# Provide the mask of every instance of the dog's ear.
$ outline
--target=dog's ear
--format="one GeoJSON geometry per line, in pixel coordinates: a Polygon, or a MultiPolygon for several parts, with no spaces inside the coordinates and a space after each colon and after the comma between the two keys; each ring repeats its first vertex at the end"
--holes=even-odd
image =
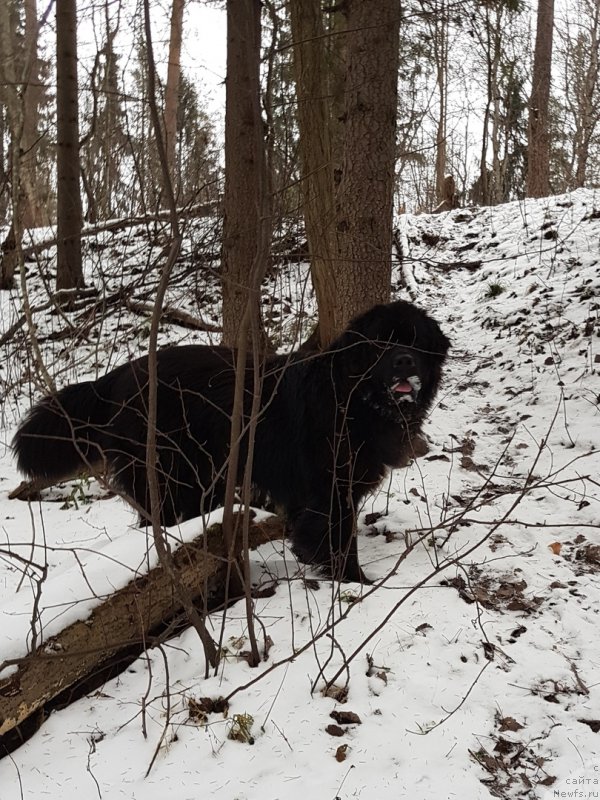
{"type": "Polygon", "coordinates": [[[386,305],[377,305],[351,321],[346,331],[333,342],[330,349],[334,351],[346,350],[351,347],[356,351],[356,347],[361,344],[376,343],[384,346],[390,342],[418,349],[443,362],[451,343],[441,330],[437,322],[421,309],[408,302],[400,300],[386,305]]]}
{"type": "Polygon", "coordinates": [[[427,350],[429,354],[443,362],[451,345],[451,343],[447,336],[443,333],[435,320],[428,318],[428,335],[427,350]]]}
{"type": "Polygon", "coordinates": [[[412,304],[405,301],[397,301],[386,306],[377,307],[381,310],[379,319],[380,331],[379,336],[405,346],[413,347],[443,362],[446,356],[450,342],[440,328],[439,324],[423,310],[412,304]]]}
{"type": "Polygon", "coordinates": [[[384,340],[388,340],[391,336],[393,332],[393,325],[390,327],[392,320],[389,315],[388,306],[382,305],[376,305],[363,314],[351,320],[345,333],[355,342],[362,341],[370,342],[381,341],[383,336],[384,340]]]}

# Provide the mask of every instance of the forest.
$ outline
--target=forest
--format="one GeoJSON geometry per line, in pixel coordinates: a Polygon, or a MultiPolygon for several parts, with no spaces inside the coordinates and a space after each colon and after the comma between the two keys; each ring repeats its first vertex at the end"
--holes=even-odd
{"type": "Polygon", "coordinates": [[[221,797],[233,800],[315,798],[538,798],[599,796],[600,567],[600,0],[407,0],[346,0],[331,4],[315,0],[96,0],[7,0],[0,10],[0,800],[58,797],[221,797]]]}

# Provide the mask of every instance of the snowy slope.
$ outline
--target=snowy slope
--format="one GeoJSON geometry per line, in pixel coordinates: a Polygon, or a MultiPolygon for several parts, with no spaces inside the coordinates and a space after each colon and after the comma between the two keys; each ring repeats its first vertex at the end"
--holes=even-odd
{"type": "MultiPolygon", "coordinates": [[[[600,194],[584,190],[546,200],[398,219],[403,260],[395,271],[394,290],[432,312],[454,343],[444,383],[426,428],[431,452],[394,476],[365,506],[359,543],[363,567],[380,585],[364,587],[303,580],[284,545],[263,547],[256,556],[256,572],[279,577],[275,595],[257,600],[257,614],[272,643],[264,663],[252,670],[240,654],[247,645],[243,608],[229,609],[224,638],[227,653],[216,676],[205,680],[202,651],[195,633],[189,630],[160,651],[152,651],[96,694],[52,715],[33,738],[0,764],[0,800],[82,797],[163,799],[168,793],[178,800],[217,796],[225,800],[332,798],[549,798],[568,790],[600,791],[600,264],[600,194]],[[229,715],[192,713],[199,698],[230,696],[229,715]],[[252,744],[227,738],[238,716],[250,715],[252,744]],[[334,722],[330,713],[353,711],[361,722],[334,722]],[[341,693],[324,697],[321,688],[333,678],[341,693]],[[149,776],[145,776],[166,725],[166,732],[149,776]]],[[[0,458],[0,661],[25,652],[36,585],[30,574],[24,581],[18,555],[49,566],[41,597],[41,622],[45,637],[85,614],[96,601],[145,566],[146,538],[123,503],[95,486],[55,489],[31,506],[6,497],[19,480],[6,447],[0,458]]],[[[42,310],[37,317],[44,353],[59,384],[91,375],[143,350],[148,320],[114,302],[120,313],[102,317],[107,304],[86,307],[61,321],[42,310]],[[86,333],[75,342],[68,324],[85,314],[86,333]]],[[[152,252],[141,235],[112,234],[88,248],[90,273],[109,296],[129,291],[131,266],[159,259],[160,236],[152,252]]],[[[201,273],[189,269],[209,234],[191,229],[169,302],[209,321],[218,320],[218,284],[209,264],[201,273]]],[[[270,320],[284,343],[300,335],[294,320],[301,309],[305,327],[314,308],[303,265],[276,271],[265,288],[270,320]]],[[[19,414],[28,407],[28,366],[19,337],[4,345],[4,442],[10,441],[19,414]]],[[[161,341],[207,341],[212,336],[165,324],[161,341]]],[[[0,314],[3,331],[19,316],[16,299],[4,292],[0,314]]],[[[152,292],[146,270],[132,290],[131,298],[143,301],[152,292]]],[[[31,268],[33,305],[44,305],[43,287],[35,284],[31,268]]],[[[191,520],[180,531],[183,538],[197,534],[199,525],[191,520]]],[[[218,636],[221,616],[211,622],[218,636]]]]}

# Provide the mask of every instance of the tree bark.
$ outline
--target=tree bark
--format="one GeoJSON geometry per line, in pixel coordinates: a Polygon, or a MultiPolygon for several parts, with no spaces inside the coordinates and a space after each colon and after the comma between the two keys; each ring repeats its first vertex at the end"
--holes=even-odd
{"type": "Polygon", "coordinates": [[[566,97],[574,117],[575,131],[573,146],[573,153],[575,165],[573,188],[580,188],[585,185],[592,141],[600,118],[599,98],[600,92],[600,3],[596,0],[591,0],[578,7],[580,18],[588,21],[583,25],[577,24],[578,34],[574,43],[570,43],[570,54],[574,61],[574,74],[567,77],[566,97]],[[582,72],[577,68],[583,66],[582,72]],[[571,94],[573,98],[569,101],[571,94]]]}
{"type": "Polygon", "coordinates": [[[334,311],[336,300],[336,286],[332,266],[335,249],[335,190],[332,139],[331,101],[328,97],[327,84],[328,71],[324,41],[324,30],[320,0],[298,0],[289,5],[294,48],[293,56],[296,90],[298,127],[300,132],[299,147],[304,220],[310,258],[312,282],[316,294],[319,311],[318,333],[320,346],[325,347],[335,336],[334,311]]]}
{"type": "Polygon", "coordinates": [[[341,332],[351,318],[362,313],[374,304],[388,302],[391,283],[391,259],[399,46],[400,6],[398,0],[381,0],[376,4],[361,0],[347,0],[347,65],[341,177],[336,199],[336,249],[333,266],[338,299],[334,308],[334,326],[337,333],[341,332]]]}
{"type": "Polygon", "coordinates": [[[256,313],[260,314],[260,297],[251,287],[251,273],[256,276],[255,267],[264,276],[267,264],[261,253],[261,228],[265,223],[267,180],[265,151],[260,104],[260,60],[261,0],[227,0],[227,60],[225,138],[225,174],[222,272],[223,316],[223,345],[237,347],[240,327],[250,295],[256,306],[256,313]],[[264,263],[258,264],[260,258],[264,263]]]}
{"type": "Polygon", "coordinates": [[[183,18],[185,0],[173,0],[170,28],[170,37],[167,78],[165,93],[164,120],[167,161],[176,198],[181,180],[176,180],[176,160],[177,128],[181,67],[181,53],[183,18]]]}
{"type": "MultiPolygon", "coordinates": [[[[97,671],[118,663],[123,655],[130,660],[123,665],[123,670],[135,654],[167,638],[169,627],[182,611],[166,570],[159,566],[117,591],[93,610],[89,618],[74,623],[38,646],[36,650],[18,661],[18,670],[0,681],[0,751],[5,746],[10,751],[20,744],[19,729],[29,718],[56,698],[82,682],[89,681],[97,671]]],[[[227,554],[220,525],[215,525],[191,543],[183,545],[174,553],[174,563],[184,584],[196,599],[208,597],[209,605],[216,608],[221,604],[225,593],[225,577],[227,570],[227,554]]],[[[250,547],[254,549],[263,543],[283,537],[283,524],[276,516],[250,526],[250,547]]]]}
{"type": "Polygon", "coordinates": [[[439,7],[436,3],[431,34],[433,38],[436,69],[436,79],[438,90],[438,118],[436,144],[435,176],[436,186],[436,203],[440,204],[446,200],[447,142],[446,144],[447,130],[448,65],[448,41],[449,33],[448,10],[445,0],[441,0],[439,7]]]}
{"type": "Polygon", "coordinates": [[[350,0],[329,10],[336,18],[326,32],[319,0],[298,0],[290,4],[294,55],[305,223],[311,259],[311,273],[319,311],[318,345],[323,349],[345,328],[349,320],[379,302],[388,302],[390,289],[394,174],[396,148],[397,84],[399,53],[400,3],[396,0],[384,0],[375,4],[362,0],[350,0]]]}
{"type": "Polygon", "coordinates": [[[526,189],[527,197],[544,197],[550,193],[550,163],[549,117],[548,112],[550,91],[553,36],[554,0],[538,0],[537,24],[532,81],[532,89],[529,107],[528,151],[526,189]]]}
{"type": "Polygon", "coordinates": [[[81,256],[82,209],[80,187],[77,57],[77,25],[76,0],[56,0],[57,93],[57,236],[58,240],[57,255],[57,290],[80,288],[84,285],[81,256]]]}
{"type": "Polygon", "coordinates": [[[37,165],[40,135],[39,134],[39,112],[42,96],[42,86],[40,82],[40,64],[38,56],[38,21],[36,0],[25,0],[25,33],[24,38],[25,60],[25,83],[23,89],[23,127],[21,143],[22,158],[21,163],[21,171],[23,194],[23,227],[48,225],[50,221],[47,209],[41,196],[37,165]]]}
{"type": "Polygon", "coordinates": [[[11,289],[14,284],[14,276],[17,264],[17,234],[20,238],[22,210],[22,194],[19,181],[21,156],[20,155],[20,145],[23,127],[22,105],[20,101],[18,90],[19,83],[17,74],[15,53],[13,45],[16,34],[11,6],[7,3],[0,5],[0,50],[3,56],[0,62],[0,97],[8,119],[10,135],[9,169],[12,165],[11,184],[11,204],[12,218],[11,223],[0,249],[0,289],[11,289]]]}

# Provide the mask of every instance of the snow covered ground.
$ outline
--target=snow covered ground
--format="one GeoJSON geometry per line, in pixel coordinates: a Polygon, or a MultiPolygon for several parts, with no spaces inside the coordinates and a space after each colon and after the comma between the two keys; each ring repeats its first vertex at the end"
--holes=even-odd
{"type": "MultiPolygon", "coordinates": [[[[189,800],[214,796],[226,800],[380,799],[600,797],[600,193],[582,190],[563,197],[398,219],[404,261],[395,271],[393,291],[432,312],[453,343],[443,386],[426,427],[431,451],[392,478],[364,507],[359,538],[361,564],[378,583],[373,588],[304,579],[283,543],[265,546],[254,554],[257,580],[278,579],[275,594],[256,600],[259,631],[273,641],[263,664],[252,670],[240,653],[247,647],[245,613],[236,605],[227,612],[223,659],[216,675],[205,680],[202,647],[192,629],[142,657],[101,690],[52,715],[28,742],[0,762],[0,800],[85,797],[189,800]],[[200,698],[229,697],[229,715],[199,712],[200,698]],[[334,677],[338,692],[320,691],[334,677]]],[[[8,446],[17,422],[36,394],[23,326],[2,347],[0,379],[4,402],[0,454],[0,662],[26,653],[41,569],[23,567],[23,558],[49,570],[40,588],[38,629],[45,638],[88,612],[96,602],[145,567],[147,541],[126,504],[94,485],[72,484],[45,492],[42,501],[30,504],[7,498],[19,481],[8,446]]],[[[139,231],[104,234],[86,242],[89,273],[102,293],[63,317],[44,307],[46,294],[31,265],[29,278],[42,350],[59,385],[91,376],[144,351],[149,319],[128,301],[151,301],[151,274],[164,242],[156,235],[152,251],[139,231]]],[[[211,249],[208,231],[191,230],[168,303],[211,322],[218,321],[218,283],[209,260],[198,267],[197,254],[211,249]]],[[[276,270],[265,285],[265,314],[283,344],[303,334],[314,310],[303,264],[276,270]]],[[[20,316],[16,292],[0,297],[0,337],[20,316]]],[[[165,323],[160,342],[207,341],[212,336],[165,323]]],[[[183,539],[199,533],[198,520],[181,526],[183,539]]],[[[223,616],[216,614],[210,625],[218,636],[223,616]]],[[[39,259],[49,278],[47,251],[39,259]]]]}

